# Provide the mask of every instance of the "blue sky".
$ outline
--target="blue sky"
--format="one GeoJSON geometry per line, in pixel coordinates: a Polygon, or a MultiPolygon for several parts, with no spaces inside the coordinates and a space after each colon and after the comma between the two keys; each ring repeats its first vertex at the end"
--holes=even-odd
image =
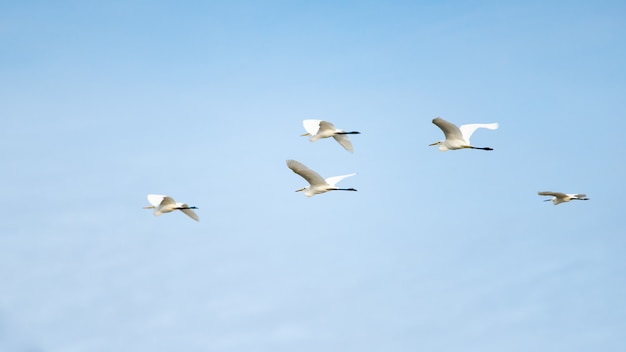
{"type": "Polygon", "coordinates": [[[623,351],[626,347],[625,225],[622,220],[626,173],[624,158],[626,55],[626,6],[618,1],[521,2],[399,1],[241,1],[223,2],[111,1],[33,1],[0,3],[0,150],[4,201],[0,207],[0,351],[483,351],[623,351]],[[478,130],[471,142],[495,148],[493,152],[466,150],[443,153],[427,145],[443,138],[440,130],[430,122],[436,115],[458,124],[499,122],[498,131],[478,130]],[[360,192],[332,192],[310,198],[294,191],[306,183],[286,167],[285,159],[296,159],[326,177],[358,172],[340,184],[360,192]],[[303,136],[302,119],[324,119],[363,134],[351,136],[355,151],[352,155],[330,139],[311,143],[303,136]],[[147,193],[161,193],[198,207],[199,223],[177,213],[155,217],[144,207],[147,193]],[[586,194],[592,199],[554,206],[535,194],[546,190],[586,194]]]}

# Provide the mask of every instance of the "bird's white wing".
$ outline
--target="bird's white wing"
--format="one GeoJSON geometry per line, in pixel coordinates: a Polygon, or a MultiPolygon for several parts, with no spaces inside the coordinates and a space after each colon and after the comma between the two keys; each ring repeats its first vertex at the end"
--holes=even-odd
{"type": "Polygon", "coordinates": [[[320,123],[323,121],[319,120],[315,120],[309,119],[307,120],[303,120],[303,126],[306,131],[312,136],[316,135],[320,129],[320,123]]]}
{"type": "Polygon", "coordinates": [[[432,123],[439,127],[444,133],[446,139],[463,139],[463,136],[459,128],[455,125],[439,117],[438,117],[434,119],[433,118],[432,123]]]}
{"type": "Polygon", "coordinates": [[[168,196],[164,196],[160,204],[162,206],[173,205],[177,204],[176,203],[173,198],[172,198],[168,196]]]}
{"type": "Polygon", "coordinates": [[[352,173],[352,174],[343,175],[330,177],[325,180],[326,183],[333,187],[342,180],[348,177],[350,177],[356,175],[356,173],[352,173]]]}
{"type": "Polygon", "coordinates": [[[333,124],[327,121],[322,121],[319,121],[319,129],[317,133],[320,133],[324,131],[328,131],[333,132],[337,130],[333,124]]]}
{"type": "Polygon", "coordinates": [[[352,144],[347,135],[343,134],[335,134],[337,135],[333,135],[333,138],[343,147],[350,152],[353,152],[353,148],[352,144]]]}
{"type": "Polygon", "coordinates": [[[554,192],[544,191],[542,192],[538,192],[538,195],[545,196],[553,196],[559,198],[563,198],[567,196],[566,194],[558,192],[554,192]]]}
{"type": "Polygon", "coordinates": [[[305,179],[308,183],[314,186],[317,185],[322,185],[326,184],[324,179],[317,173],[299,162],[294,160],[287,160],[287,166],[295,173],[299,175],[305,179]]]}
{"type": "Polygon", "coordinates": [[[164,195],[150,194],[146,196],[150,204],[156,207],[158,207],[166,196],[164,195]]]}
{"type": "Polygon", "coordinates": [[[498,123],[491,123],[489,124],[468,124],[460,126],[459,129],[465,140],[469,143],[471,135],[479,128],[486,128],[491,130],[495,130],[499,127],[498,123]]]}
{"type": "Polygon", "coordinates": [[[199,221],[199,217],[198,216],[192,209],[188,209],[189,206],[186,204],[184,203],[180,206],[185,209],[179,209],[188,216],[195,220],[195,221],[199,221]]]}

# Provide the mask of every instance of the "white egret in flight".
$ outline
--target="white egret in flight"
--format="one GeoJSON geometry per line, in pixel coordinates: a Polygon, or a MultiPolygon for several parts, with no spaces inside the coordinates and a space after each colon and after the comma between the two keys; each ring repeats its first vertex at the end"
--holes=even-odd
{"type": "Polygon", "coordinates": [[[493,150],[492,148],[486,147],[475,147],[470,144],[470,136],[479,128],[485,128],[493,130],[498,129],[498,123],[482,124],[472,124],[462,125],[459,127],[439,117],[432,120],[432,123],[438,126],[444,133],[446,139],[444,141],[440,141],[430,144],[429,146],[439,145],[439,150],[443,152],[450,150],[456,150],[465,148],[487,150],[493,150]]]}
{"type": "Polygon", "coordinates": [[[551,192],[545,191],[547,192],[538,192],[538,195],[543,196],[550,196],[554,197],[543,201],[552,201],[555,206],[561,203],[568,202],[572,200],[590,200],[586,196],[586,194],[566,194],[558,192],[551,192]]]}
{"type": "Polygon", "coordinates": [[[330,177],[325,179],[317,173],[299,162],[294,160],[287,160],[287,166],[295,173],[299,175],[307,181],[311,186],[296,190],[296,192],[304,191],[304,194],[308,197],[334,190],[351,191],[358,191],[353,188],[337,188],[336,184],[345,178],[356,175],[356,173],[345,175],[330,177]]]}
{"type": "Polygon", "coordinates": [[[163,195],[150,194],[146,197],[151,205],[149,206],[145,206],[144,209],[154,209],[154,215],[158,216],[164,213],[172,212],[176,210],[180,210],[188,216],[197,221],[199,221],[199,217],[197,215],[192,209],[198,209],[195,206],[191,207],[185,203],[179,203],[175,202],[173,198],[163,195]]]}
{"type": "Polygon", "coordinates": [[[336,128],[332,123],[321,120],[303,120],[303,126],[307,132],[301,136],[310,136],[309,141],[314,142],[322,138],[332,137],[343,147],[350,152],[353,152],[353,147],[347,135],[350,134],[360,134],[360,132],[355,131],[347,132],[336,128]]]}

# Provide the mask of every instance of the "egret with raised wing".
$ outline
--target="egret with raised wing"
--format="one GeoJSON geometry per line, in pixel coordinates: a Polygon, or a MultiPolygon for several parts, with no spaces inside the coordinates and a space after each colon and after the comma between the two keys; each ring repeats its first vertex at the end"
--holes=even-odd
{"type": "Polygon", "coordinates": [[[301,135],[304,136],[310,136],[309,139],[312,143],[322,138],[327,138],[332,137],[343,147],[350,152],[353,152],[353,146],[347,135],[350,134],[360,134],[360,132],[354,131],[348,132],[336,128],[332,123],[321,120],[312,120],[303,120],[303,125],[307,133],[301,135]]]}
{"type": "Polygon", "coordinates": [[[538,195],[543,196],[552,196],[553,198],[543,200],[546,201],[552,201],[554,205],[556,205],[573,200],[589,200],[585,194],[566,194],[558,192],[551,192],[545,191],[543,192],[538,192],[538,195]]]}
{"type": "Polygon", "coordinates": [[[480,124],[470,124],[462,125],[459,127],[439,117],[432,120],[432,123],[439,127],[444,132],[445,140],[436,142],[429,145],[430,146],[438,145],[439,150],[443,152],[450,150],[467,149],[494,150],[489,147],[475,147],[470,144],[470,136],[479,128],[485,128],[493,130],[498,129],[498,123],[480,124]]]}
{"type": "Polygon", "coordinates": [[[172,212],[176,210],[180,210],[188,216],[197,221],[199,221],[199,217],[197,215],[192,209],[198,209],[194,206],[190,206],[185,203],[179,203],[175,202],[173,198],[163,195],[150,194],[146,197],[151,205],[149,206],[145,206],[144,209],[154,209],[154,215],[159,216],[164,213],[172,212]]]}
{"type": "Polygon", "coordinates": [[[287,166],[294,172],[306,180],[311,185],[297,190],[296,192],[304,191],[304,194],[308,197],[314,196],[314,195],[336,190],[347,191],[357,191],[355,188],[340,188],[336,187],[336,184],[345,178],[356,175],[356,173],[345,175],[330,177],[325,179],[317,173],[296,160],[287,160],[287,166]]]}

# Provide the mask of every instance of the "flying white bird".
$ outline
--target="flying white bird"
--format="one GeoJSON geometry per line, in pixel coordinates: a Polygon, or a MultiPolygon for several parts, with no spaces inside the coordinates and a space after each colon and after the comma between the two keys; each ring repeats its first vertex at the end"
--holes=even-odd
{"type": "Polygon", "coordinates": [[[346,175],[330,177],[325,179],[317,173],[299,162],[294,160],[287,160],[287,166],[295,173],[299,175],[307,181],[311,186],[296,190],[296,192],[304,191],[304,194],[308,197],[334,190],[351,191],[358,191],[353,188],[337,188],[336,184],[345,178],[356,175],[356,173],[346,175]]]}
{"type": "Polygon", "coordinates": [[[459,127],[439,117],[432,120],[432,123],[438,126],[444,133],[446,139],[444,141],[440,141],[430,144],[429,146],[439,145],[439,150],[443,152],[450,150],[456,150],[465,148],[487,150],[493,150],[492,148],[486,147],[475,147],[470,145],[470,136],[479,128],[485,128],[493,130],[498,129],[498,123],[482,124],[472,124],[462,125],[459,127]]]}
{"type": "Polygon", "coordinates": [[[332,137],[343,147],[350,152],[353,152],[353,147],[347,135],[350,134],[360,134],[360,132],[353,131],[347,132],[336,128],[332,123],[321,120],[303,120],[303,125],[307,133],[301,135],[304,136],[310,136],[309,141],[314,142],[322,138],[332,137]]]}
{"type": "Polygon", "coordinates": [[[150,194],[146,196],[151,206],[145,206],[144,209],[154,209],[154,215],[158,216],[164,213],[172,212],[176,210],[180,210],[187,215],[193,219],[199,221],[197,214],[190,209],[198,209],[195,206],[191,207],[185,203],[179,203],[175,202],[173,198],[163,195],[150,194]]]}
{"type": "Polygon", "coordinates": [[[545,191],[547,192],[538,192],[538,195],[543,196],[553,196],[553,198],[547,199],[543,201],[552,201],[554,205],[557,205],[561,203],[568,202],[572,200],[588,200],[590,199],[586,197],[586,194],[566,194],[558,192],[549,192],[545,191]]]}

